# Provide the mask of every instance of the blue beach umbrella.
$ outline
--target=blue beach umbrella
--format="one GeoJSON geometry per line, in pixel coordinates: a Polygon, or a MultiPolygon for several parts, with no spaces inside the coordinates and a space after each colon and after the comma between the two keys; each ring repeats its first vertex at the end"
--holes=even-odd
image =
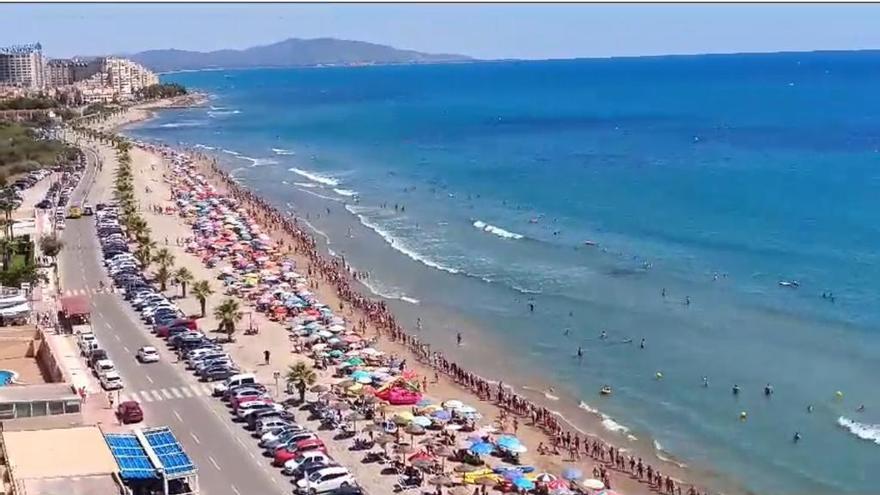
{"type": "Polygon", "coordinates": [[[434,404],[434,401],[430,399],[424,398],[417,403],[417,407],[426,407],[430,405],[434,404]]]}
{"type": "Polygon", "coordinates": [[[581,470],[574,468],[566,468],[562,473],[562,478],[569,481],[574,480],[581,478],[583,474],[581,470]]]}
{"type": "Polygon", "coordinates": [[[469,447],[469,452],[476,455],[487,455],[494,451],[494,445],[484,442],[476,442],[469,447]]]}
{"type": "Polygon", "coordinates": [[[450,420],[452,416],[451,413],[445,410],[437,410],[439,411],[435,411],[430,415],[433,417],[439,420],[444,421],[450,420]]]}
{"type": "Polygon", "coordinates": [[[520,477],[513,480],[513,485],[520,489],[531,490],[535,488],[535,483],[530,480],[524,477],[520,477]]]}
{"type": "Polygon", "coordinates": [[[521,443],[519,439],[513,436],[507,435],[498,437],[496,441],[497,445],[502,448],[509,449],[517,448],[521,443]]]}
{"type": "Polygon", "coordinates": [[[424,416],[415,416],[412,421],[412,423],[416,424],[423,427],[427,427],[431,425],[432,421],[431,423],[431,419],[424,416]]]}

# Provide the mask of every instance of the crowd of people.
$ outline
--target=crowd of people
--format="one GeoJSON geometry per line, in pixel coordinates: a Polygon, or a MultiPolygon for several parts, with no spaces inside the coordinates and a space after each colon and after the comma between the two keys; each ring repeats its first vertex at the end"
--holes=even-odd
{"type": "Polygon", "coordinates": [[[351,269],[342,257],[334,257],[321,254],[314,238],[300,224],[297,218],[283,213],[252,191],[242,186],[232,177],[220,168],[215,159],[194,152],[201,163],[209,167],[212,175],[222,182],[226,191],[240,203],[251,217],[259,220],[268,233],[275,234],[281,248],[290,250],[309,258],[307,272],[311,281],[319,277],[333,285],[341,301],[340,310],[347,304],[364,315],[357,323],[356,329],[366,332],[369,323],[380,335],[404,346],[424,364],[448,376],[483,400],[495,402],[518,426],[517,417],[528,418],[532,425],[543,430],[550,437],[549,446],[539,445],[538,453],[544,455],[567,455],[570,461],[579,460],[584,456],[596,461],[595,477],[603,481],[608,488],[612,488],[611,470],[623,473],[648,484],[657,492],[672,495],[681,495],[685,486],[687,495],[702,495],[696,487],[672,478],[638,457],[623,454],[620,450],[598,438],[575,431],[558,415],[531,400],[516,393],[502,382],[491,381],[467,370],[446,357],[443,353],[431,350],[431,346],[405,330],[385,302],[371,299],[352,286],[355,281],[368,275],[351,269]]]}

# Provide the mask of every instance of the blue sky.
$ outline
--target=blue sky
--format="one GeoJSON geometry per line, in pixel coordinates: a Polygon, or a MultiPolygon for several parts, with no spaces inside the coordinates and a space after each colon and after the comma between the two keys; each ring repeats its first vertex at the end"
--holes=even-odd
{"type": "Polygon", "coordinates": [[[289,4],[0,4],[0,45],[41,41],[48,56],[93,55],[111,53],[129,53],[148,49],[175,48],[205,51],[224,48],[241,48],[278,41],[290,37],[334,37],[382,43],[397,47],[433,52],[459,53],[481,58],[558,58],[796,50],[880,48],[880,5],[746,4],[707,5],[681,4],[664,5],[628,4],[521,5],[511,4],[369,4],[365,5],[289,4]]]}

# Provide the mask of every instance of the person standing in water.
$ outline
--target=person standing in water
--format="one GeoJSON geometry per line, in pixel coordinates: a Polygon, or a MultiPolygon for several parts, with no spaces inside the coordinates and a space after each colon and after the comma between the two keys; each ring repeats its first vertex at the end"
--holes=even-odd
{"type": "Polygon", "coordinates": [[[583,350],[581,346],[579,346],[577,350],[577,357],[580,359],[582,359],[583,355],[583,350]]]}
{"type": "Polygon", "coordinates": [[[600,335],[600,339],[603,340],[607,340],[607,331],[603,329],[600,335]]]}
{"type": "Polygon", "coordinates": [[[644,338],[642,338],[640,342],[640,347],[641,349],[645,349],[646,343],[646,339],[644,338]]]}
{"type": "Polygon", "coordinates": [[[457,345],[460,346],[462,345],[462,336],[461,332],[458,332],[457,335],[457,345]]]}
{"type": "Polygon", "coordinates": [[[738,395],[740,390],[740,387],[737,385],[739,384],[735,384],[732,389],[732,390],[733,395],[738,395]]]}

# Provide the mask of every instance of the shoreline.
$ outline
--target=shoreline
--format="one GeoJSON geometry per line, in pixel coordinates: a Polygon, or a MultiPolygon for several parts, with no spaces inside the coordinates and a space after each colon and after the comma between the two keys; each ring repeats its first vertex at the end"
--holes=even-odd
{"type": "MultiPolygon", "coordinates": [[[[577,408],[590,416],[589,426],[582,428],[555,411],[551,412],[547,407],[538,407],[551,418],[543,421],[543,427],[526,427],[520,435],[528,446],[534,450],[537,444],[549,441],[546,428],[563,430],[557,425],[564,422],[592,440],[601,441],[602,449],[601,454],[594,449],[593,455],[598,458],[590,462],[581,462],[578,466],[586,466],[585,473],[589,473],[589,469],[600,464],[610,466],[605,460],[606,448],[620,456],[622,452],[640,454],[654,465],[660,463],[664,473],[671,474],[673,478],[697,479],[700,486],[708,483],[699,483],[699,470],[684,469],[674,460],[666,461],[660,456],[665,453],[646,447],[631,449],[632,445],[625,445],[625,449],[618,450],[619,442],[613,442],[614,446],[606,445],[608,434],[602,434],[602,421],[610,419],[592,408],[575,402],[577,408]],[[651,460],[652,454],[659,462],[651,460]]],[[[415,338],[403,332],[402,327],[382,330],[374,325],[369,325],[367,330],[383,336],[377,346],[383,351],[411,358],[411,361],[419,361],[412,367],[423,376],[430,376],[437,371],[438,362],[427,347],[415,338]],[[426,364],[426,360],[434,360],[434,367],[426,364]]],[[[486,400],[486,394],[477,395],[454,380],[441,378],[440,382],[430,385],[429,392],[451,389],[456,396],[461,396],[463,392],[472,396],[477,407],[487,418],[494,418],[500,414],[501,409],[494,400],[486,400]]],[[[227,194],[232,187],[244,189],[236,185],[230,175],[216,167],[216,160],[211,164],[202,153],[196,153],[200,157],[197,164],[210,182],[227,194]]],[[[626,467],[620,470],[612,470],[614,487],[619,488],[626,493],[650,493],[655,490],[627,475],[626,467]]],[[[248,210],[254,218],[287,217],[270,211],[269,205],[252,191],[246,194],[239,191],[239,195],[250,195],[248,210]]],[[[150,110],[171,107],[157,105],[144,108],[135,108],[125,114],[126,119],[117,123],[114,129],[150,118],[156,113],[150,110]]],[[[335,307],[341,300],[325,275],[319,271],[314,279],[319,282],[321,300],[335,307]]],[[[557,472],[573,464],[559,457],[560,456],[530,456],[533,464],[557,472]]],[[[267,225],[261,222],[273,239],[291,242],[295,245],[303,240],[292,239],[277,225],[267,225]]],[[[520,397],[533,395],[540,396],[536,402],[547,402],[546,392],[536,389],[518,389],[514,392],[520,397]]],[[[316,261],[303,256],[297,249],[293,255],[305,267],[316,261]]],[[[348,310],[346,315],[353,321],[364,318],[364,312],[348,310]]],[[[358,288],[357,293],[369,291],[368,287],[358,288]]],[[[311,237],[298,224],[294,223],[306,236],[311,237]]],[[[461,375],[459,381],[471,380],[461,375]]],[[[338,263],[338,259],[330,258],[331,263],[338,263]]],[[[351,284],[358,285],[358,281],[354,279],[351,284]]],[[[194,154],[193,150],[186,150],[190,155],[194,154]]],[[[160,155],[154,155],[158,160],[162,159],[160,155]]],[[[557,398],[554,404],[563,402],[557,398]]],[[[300,219],[300,224],[308,223],[300,219]]],[[[486,379],[486,383],[496,383],[486,379]]],[[[449,371],[448,362],[445,368],[449,371]]]]}

